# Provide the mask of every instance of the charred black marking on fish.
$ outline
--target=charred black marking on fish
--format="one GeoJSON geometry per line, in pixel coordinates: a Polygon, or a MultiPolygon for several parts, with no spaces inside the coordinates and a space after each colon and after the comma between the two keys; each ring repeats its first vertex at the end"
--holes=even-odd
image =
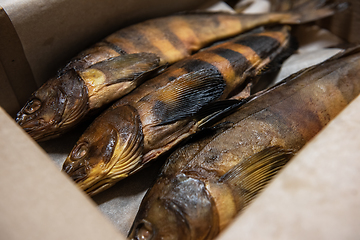
{"type": "Polygon", "coordinates": [[[103,43],[103,44],[111,49],[115,50],[115,51],[121,55],[123,55],[127,54],[123,49],[116,45],[112,43],[105,40],[99,44],[103,43]]]}
{"type": "Polygon", "coordinates": [[[242,73],[247,69],[248,69],[251,64],[246,58],[245,56],[244,56],[240,53],[230,49],[222,48],[217,48],[211,51],[212,52],[226,59],[230,62],[232,67],[235,71],[236,75],[238,75],[242,73]]]}
{"type": "Polygon", "coordinates": [[[265,58],[265,57],[269,56],[271,47],[268,46],[270,45],[273,47],[277,47],[281,43],[275,39],[270,37],[264,36],[255,36],[244,39],[241,39],[235,42],[238,44],[242,45],[247,46],[254,50],[260,58],[265,58]]]}
{"type": "Polygon", "coordinates": [[[182,68],[187,72],[189,73],[192,72],[200,71],[204,69],[211,69],[214,71],[219,71],[210,63],[198,59],[188,58],[190,59],[185,59],[185,61],[182,61],[181,64],[177,65],[177,67],[181,67],[182,68]]]}
{"type": "MultiPolygon", "coordinates": [[[[177,94],[176,98],[176,102],[164,103],[164,101],[156,100],[154,105],[152,109],[155,117],[160,121],[159,125],[163,125],[168,124],[172,122],[180,120],[198,112],[203,106],[208,104],[213,101],[219,99],[223,94],[226,84],[223,78],[220,73],[216,68],[212,67],[211,65],[211,69],[201,68],[202,65],[209,65],[206,63],[202,63],[204,64],[199,64],[200,69],[192,68],[191,75],[191,81],[193,77],[197,80],[195,83],[189,82],[188,84],[191,89],[192,90],[187,90],[185,85],[181,87],[185,90],[177,94]],[[202,76],[208,76],[206,77],[200,77],[202,76]]],[[[185,80],[179,79],[183,82],[185,80]]],[[[187,84],[185,81],[184,84],[187,84]]]]}

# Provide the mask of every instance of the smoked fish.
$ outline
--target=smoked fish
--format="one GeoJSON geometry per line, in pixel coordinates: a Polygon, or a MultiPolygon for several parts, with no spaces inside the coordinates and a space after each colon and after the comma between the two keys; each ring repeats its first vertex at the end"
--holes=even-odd
{"type": "Polygon", "coordinates": [[[153,187],[146,193],[129,234],[127,238],[136,240],[141,239],[145,240],[168,239],[206,240],[215,238],[243,208],[247,206],[296,152],[301,148],[360,93],[360,46],[354,49],[348,50],[318,65],[301,71],[291,76],[268,90],[256,95],[233,113],[221,120],[218,128],[213,127],[213,132],[209,132],[186,144],[172,153],[165,163],[153,187]]]}
{"type": "Polygon", "coordinates": [[[320,5],[313,4],[324,1],[309,1],[307,5],[293,12],[276,13],[253,15],[232,14],[223,12],[213,13],[202,13],[182,14],[148,20],[122,29],[112,34],[76,56],[52,78],[32,94],[28,101],[18,113],[15,120],[28,134],[38,141],[45,140],[56,137],[73,127],[89,114],[123,96],[131,91],[140,84],[160,72],[167,66],[184,58],[215,41],[228,38],[262,25],[278,23],[285,24],[298,24],[311,21],[332,15],[339,9],[339,5],[327,4],[320,5]]]}
{"type": "Polygon", "coordinates": [[[116,182],[141,169],[149,162],[170,149],[184,139],[198,131],[218,111],[227,106],[215,104],[217,100],[223,100],[230,96],[231,92],[240,88],[245,85],[251,85],[253,77],[259,75],[271,63],[275,66],[288,57],[294,50],[294,40],[289,33],[290,27],[284,26],[269,30],[261,30],[246,34],[199,52],[172,65],[163,73],[141,85],[131,93],[119,100],[97,118],[86,130],[80,138],[63,164],[63,170],[76,182],[78,186],[89,194],[93,195],[111,186],[116,182]]]}

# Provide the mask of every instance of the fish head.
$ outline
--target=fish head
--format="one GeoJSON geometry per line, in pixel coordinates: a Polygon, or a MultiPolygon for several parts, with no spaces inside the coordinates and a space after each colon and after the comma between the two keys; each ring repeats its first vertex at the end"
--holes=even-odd
{"type": "Polygon", "coordinates": [[[79,187],[90,195],[94,195],[106,189],[127,176],[137,165],[141,160],[143,148],[143,136],[140,118],[135,108],[128,105],[125,105],[114,108],[110,108],[101,115],[91,124],[80,138],[63,164],[63,171],[71,177],[79,187]]]}
{"type": "Polygon", "coordinates": [[[189,177],[184,174],[178,174],[174,179],[168,179],[160,177],[152,188],[148,191],[141,204],[137,215],[127,238],[133,240],[143,239],[147,240],[164,239],[172,240],[179,239],[212,239],[207,237],[213,236],[218,233],[217,224],[217,216],[212,198],[209,196],[204,183],[196,178],[189,177]]]}
{"type": "Polygon", "coordinates": [[[164,201],[160,199],[155,199],[152,203],[147,210],[146,215],[142,218],[138,220],[134,223],[133,229],[129,233],[128,239],[135,240],[143,239],[144,240],[157,240],[164,239],[169,240],[186,239],[190,239],[190,231],[185,218],[185,222],[182,218],[184,217],[180,214],[182,213],[177,214],[178,209],[177,209],[176,205],[168,203],[164,205],[164,201]],[[169,209],[167,207],[173,207],[169,209]]]}
{"type": "Polygon", "coordinates": [[[51,79],[44,84],[36,91],[32,95],[21,110],[18,112],[15,120],[31,137],[38,141],[55,137],[65,131],[78,122],[79,116],[83,116],[88,111],[87,100],[87,89],[80,77],[72,70],[51,79]]]}

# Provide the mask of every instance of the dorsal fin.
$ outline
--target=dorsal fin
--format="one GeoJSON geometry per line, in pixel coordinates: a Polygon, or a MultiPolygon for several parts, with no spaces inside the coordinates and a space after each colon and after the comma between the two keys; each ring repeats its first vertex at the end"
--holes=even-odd
{"type": "Polygon", "coordinates": [[[225,183],[230,186],[235,194],[239,194],[239,198],[243,199],[244,207],[248,205],[251,201],[270,181],[282,168],[290,159],[295,154],[290,150],[286,150],[278,146],[273,146],[264,149],[236,165],[220,178],[219,182],[225,183]]]}

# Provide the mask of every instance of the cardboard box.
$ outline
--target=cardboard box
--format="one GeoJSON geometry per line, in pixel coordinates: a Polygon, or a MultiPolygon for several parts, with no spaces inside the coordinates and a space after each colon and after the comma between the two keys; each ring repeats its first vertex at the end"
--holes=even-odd
{"type": "MultiPolygon", "coordinates": [[[[113,216],[122,217],[131,225],[131,219],[136,212],[138,201],[148,186],[143,184],[140,176],[134,176],[126,180],[125,184],[118,184],[110,191],[92,199],[77,189],[71,180],[60,172],[59,168],[43,149],[50,149],[52,153],[57,153],[56,145],[64,141],[68,135],[47,145],[43,143],[40,148],[11,118],[25,102],[30,94],[70,58],[81,50],[119,28],[126,25],[152,17],[165,15],[178,11],[197,8],[210,2],[198,0],[183,0],[170,3],[163,0],[141,1],[104,1],[60,0],[54,1],[36,0],[0,0],[0,113],[0,239],[124,239],[124,231],[119,230],[117,221],[101,213],[101,205],[112,200],[113,216]],[[122,195],[126,202],[120,202],[117,197],[127,183],[135,184],[135,190],[122,195]]],[[[267,189],[220,235],[219,239],[232,239],[241,237],[256,239],[359,239],[360,231],[357,227],[360,222],[360,191],[357,186],[360,181],[359,142],[359,118],[360,98],[357,98],[311,142],[299,153],[267,189]]],[[[320,25],[329,29],[338,36],[350,42],[359,42],[360,4],[357,0],[352,0],[351,9],[344,14],[319,22],[320,25]]],[[[68,141],[69,147],[76,141],[75,137],[68,141]]]]}
{"type": "Polygon", "coordinates": [[[35,90],[63,64],[80,51],[123,26],[149,18],[166,15],[176,12],[194,9],[209,2],[204,0],[189,0],[175,1],[170,4],[165,0],[114,1],[68,0],[47,1],[43,0],[0,0],[0,7],[0,150],[0,173],[1,177],[0,190],[1,197],[0,204],[0,239],[124,239],[124,237],[98,209],[94,202],[80,191],[67,176],[63,175],[45,152],[17,126],[10,116],[14,115],[26,101],[30,94],[35,90]]]}

